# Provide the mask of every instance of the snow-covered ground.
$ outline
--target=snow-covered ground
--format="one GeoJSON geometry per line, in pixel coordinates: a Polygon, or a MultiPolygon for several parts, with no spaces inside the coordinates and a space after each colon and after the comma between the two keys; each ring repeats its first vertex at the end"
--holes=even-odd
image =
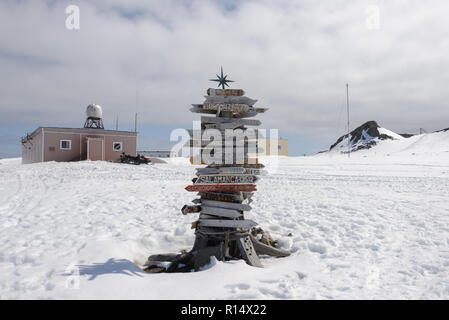
{"type": "MultiPolygon", "coordinates": [[[[379,134],[391,137],[391,139],[382,140],[377,137],[372,137],[364,130],[362,133],[362,138],[354,143],[351,135],[351,149],[355,150],[361,147],[374,143],[375,145],[367,149],[356,150],[358,158],[364,156],[369,157],[390,156],[403,158],[412,156],[412,159],[420,158],[426,161],[433,161],[433,158],[448,157],[449,151],[449,130],[437,132],[427,133],[416,135],[406,138],[387,129],[378,126],[379,134]]],[[[334,148],[324,154],[340,154],[348,151],[348,138],[344,137],[334,148]]]]}
{"type": "MultiPolygon", "coordinates": [[[[280,259],[263,257],[264,268],[253,268],[241,261],[213,263],[203,271],[195,273],[165,274],[146,274],[137,266],[144,263],[148,255],[192,248],[194,236],[190,226],[197,215],[183,216],[179,210],[196,196],[184,190],[194,176],[194,168],[184,159],[175,159],[170,163],[151,166],[138,166],[98,162],[20,164],[20,159],[0,159],[0,298],[45,299],[277,299],[431,299],[449,299],[449,153],[440,150],[437,155],[424,154],[369,157],[363,152],[350,158],[341,155],[331,154],[308,157],[284,157],[279,160],[277,169],[270,167],[270,173],[259,181],[251,212],[247,215],[279,240],[281,247],[293,251],[290,257],[280,259]]],[[[276,163],[271,157],[265,163],[276,163]]]]}

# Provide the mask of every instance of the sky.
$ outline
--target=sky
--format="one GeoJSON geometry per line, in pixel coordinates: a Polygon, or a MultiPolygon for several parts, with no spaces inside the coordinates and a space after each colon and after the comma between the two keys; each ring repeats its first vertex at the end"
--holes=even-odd
{"type": "Polygon", "coordinates": [[[192,128],[192,122],[200,116],[189,111],[191,103],[203,103],[207,88],[215,87],[217,83],[208,81],[222,69],[234,82],[230,87],[244,89],[248,97],[258,100],[256,106],[269,108],[268,112],[259,116],[264,129],[278,129],[281,137],[289,139],[290,155],[312,154],[327,149],[346,129],[346,83],[349,83],[351,130],[369,120],[375,120],[382,126],[398,133],[418,133],[420,127],[429,132],[449,127],[448,89],[449,71],[449,2],[445,0],[385,0],[219,1],[205,0],[111,1],[1,0],[0,5],[0,157],[20,156],[20,137],[40,126],[81,127],[84,123],[86,106],[92,102],[102,106],[106,128],[114,129],[117,116],[120,130],[134,129],[134,113],[138,112],[139,150],[169,149],[170,132],[177,128],[192,128]],[[73,28],[73,12],[65,9],[74,4],[79,10],[79,29],[73,28]]]}

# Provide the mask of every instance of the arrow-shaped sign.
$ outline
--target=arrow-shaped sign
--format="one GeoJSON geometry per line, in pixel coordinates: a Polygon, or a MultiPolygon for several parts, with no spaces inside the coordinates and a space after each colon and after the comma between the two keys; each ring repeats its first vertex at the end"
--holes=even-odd
{"type": "Polygon", "coordinates": [[[243,196],[241,193],[236,193],[232,194],[230,193],[224,194],[226,193],[206,192],[199,192],[198,195],[202,198],[200,199],[196,199],[192,202],[197,203],[201,203],[201,201],[205,199],[219,201],[229,201],[227,202],[237,201],[241,202],[242,201],[247,201],[243,196]]]}
{"type": "Polygon", "coordinates": [[[241,89],[218,89],[210,88],[208,89],[207,90],[207,95],[212,96],[242,96],[244,95],[244,91],[241,89]]]}
{"type": "Polygon", "coordinates": [[[242,217],[242,213],[236,210],[223,208],[215,207],[211,207],[202,205],[201,213],[207,214],[209,215],[223,217],[235,219],[236,218],[242,217]]]}
{"type": "Polygon", "coordinates": [[[206,100],[205,103],[212,103],[233,104],[245,104],[251,106],[252,106],[258,101],[244,96],[205,96],[206,100]]]}
{"type": "Polygon", "coordinates": [[[217,174],[215,175],[212,174],[208,175],[200,175],[194,184],[251,184],[257,182],[257,177],[255,176],[243,174],[217,174]]]}
{"type": "Polygon", "coordinates": [[[223,124],[224,123],[231,123],[238,126],[246,125],[253,126],[257,126],[261,124],[262,123],[258,120],[248,119],[235,119],[231,118],[213,117],[201,116],[201,123],[209,123],[214,124],[219,123],[223,124]]]}
{"type": "Polygon", "coordinates": [[[201,211],[201,206],[197,205],[192,205],[194,206],[188,205],[184,205],[181,210],[182,212],[182,214],[186,215],[190,213],[196,213],[201,211]]]}
{"type": "Polygon", "coordinates": [[[204,199],[201,200],[201,204],[204,208],[204,206],[211,207],[216,207],[230,209],[242,211],[247,211],[251,210],[251,206],[247,204],[233,203],[231,202],[215,201],[204,199]]]}
{"type": "Polygon", "coordinates": [[[257,185],[249,184],[228,184],[204,185],[198,184],[200,185],[194,184],[196,185],[190,185],[184,188],[188,191],[191,192],[230,192],[241,191],[248,192],[257,191],[256,186],[257,185]]]}
{"type": "Polygon", "coordinates": [[[246,169],[242,167],[208,167],[206,168],[197,168],[197,175],[200,174],[206,175],[207,174],[220,174],[218,173],[225,174],[241,174],[245,173],[246,169]]]}
{"type": "Polygon", "coordinates": [[[199,227],[203,227],[201,226],[210,227],[215,227],[234,228],[238,228],[249,229],[257,225],[257,223],[251,220],[228,220],[208,219],[203,219],[199,220],[199,227]]]}

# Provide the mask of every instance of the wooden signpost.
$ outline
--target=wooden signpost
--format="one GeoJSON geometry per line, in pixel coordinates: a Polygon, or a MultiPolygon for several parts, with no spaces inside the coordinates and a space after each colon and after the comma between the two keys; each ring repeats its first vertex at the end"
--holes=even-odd
{"type": "MultiPolygon", "coordinates": [[[[243,142],[243,141],[238,145],[227,145],[225,141],[221,140],[189,140],[185,143],[184,147],[202,147],[210,149],[215,148],[220,148],[224,150],[232,150],[239,149],[244,147],[248,148],[249,147],[256,149],[257,145],[257,139],[250,139],[243,142]]],[[[259,150],[262,148],[258,148],[259,150]]]]}
{"type": "Polygon", "coordinates": [[[210,215],[215,216],[229,218],[234,219],[239,218],[243,218],[243,214],[237,210],[223,208],[215,207],[210,207],[205,205],[201,205],[201,213],[210,215]]]}
{"type": "Polygon", "coordinates": [[[201,203],[202,199],[227,202],[234,202],[241,203],[246,200],[243,195],[242,193],[238,192],[231,193],[211,192],[199,192],[198,195],[202,198],[200,199],[195,199],[194,202],[197,200],[201,203]]]}
{"type": "Polygon", "coordinates": [[[227,111],[235,113],[244,113],[248,112],[252,110],[252,107],[249,106],[245,104],[234,104],[214,103],[207,102],[203,104],[203,109],[207,110],[211,110],[218,111],[216,110],[223,111],[227,111]]]}
{"type": "Polygon", "coordinates": [[[202,207],[207,206],[211,207],[224,208],[242,211],[247,211],[251,210],[251,207],[247,204],[236,203],[210,200],[204,199],[199,200],[201,201],[202,207]]]}
{"type": "Polygon", "coordinates": [[[244,91],[240,89],[213,89],[209,88],[208,90],[207,88],[207,94],[210,96],[242,96],[244,95],[244,91]]]}
{"type": "Polygon", "coordinates": [[[199,222],[199,227],[204,226],[209,227],[230,228],[234,228],[249,229],[257,225],[257,223],[251,220],[229,220],[209,219],[200,219],[199,222]]]}
{"type": "MultiPolygon", "coordinates": [[[[206,159],[199,159],[195,157],[190,157],[190,159],[189,160],[191,164],[198,165],[205,165],[216,164],[214,163],[209,163],[204,160],[206,159]]],[[[246,165],[255,164],[259,163],[258,162],[258,158],[250,158],[245,156],[243,163],[246,165]]],[[[224,162],[223,160],[222,162],[224,162]]]]}
{"type": "Polygon", "coordinates": [[[233,123],[234,125],[241,126],[247,125],[252,126],[258,126],[262,123],[258,120],[240,119],[213,117],[201,116],[201,122],[204,123],[217,124],[233,123]]]}
{"type": "Polygon", "coordinates": [[[197,213],[201,211],[201,206],[195,205],[197,206],[184,205],[182,209],[181,210],[184,215],[186,215],[190,213],[197,213]]]}
{"type": "Polygon", "coordinates": [[[222,72],[217,81],[223,87],[219,89],[208,89],[206,99],[202,104],[193,104],[190,111],[211,116],[201,116],[201,132],[188,131],[193,140],[187,141],[186,146],[199,148],[201,155],[190,158],[191,164],[208,164],[206,168],[197,168],[196,173],[197,177],[192,180],[193,184],[184,188],[190,192],[198,192],[199,198],[193,200],[194,205],[186,205],[181,209],[183,215],[199,213],[199,219],[192,224],[196,236],[193,248],[189,252],[177,255],[153,255],[148,259],[163,259],[170,262],[168,267],[157,267],[150,270],[163,270],[167,272],[188,272],[192,270],[198,271],[203,266],[209,262],[211,256],[215,256],[218,260],[243,259],[251,266],[262,267],[258,254],[267,254],[279,257],[289,255],[286,251],[262,243],[252,235],[250,230],[258,224],[254,221],[245,219],[245,213],[250,211],[253,193],[256,189],[256,183],[260,175],[264,174],[263,166],[254,155],[249,156],[248,152],[254,152],[248,146],[248,142],[257,142],[258,134],[252,135],[251,129],[245,126],[259,126],[262,122],[252,119],[246,119],[267,111],[267,108],[254,108],[255,100],[244,96],[244,91],[240,89],[224,89],[225,85],[230,82],[222,72]],[[216,132],[204,132],[209,129],[218,129],[221,135],[220,139],[208,141],[200,140],[204,137],[215,136],[216,132]],[[245,139],[236,133],[247,133],[246,142],[237,139],[245,139]],[[237,129],[243,131],[235,132],[230,132],[226,129],[237,129]],[[238,153],[243,153],[243,161],[237,157],[238,153]],[[229,146],[226,137],[233,137],[229,146]]]}
{"type": "Polygon", "coordinates": [[[254,175],[265,175],[266,173],[266,171],[262,169],[252,168],[245,168],[245,174],[254,175]]]}
{"type": "Polygon", "coordinates": [[[245,96],[212,96],[206,95],[205,97],[206,99],[204,103],[211,103],[232,104],[245,104],[251,106],[253,106],[257,101],[258,100],[251,99],[245,96]]]}
{"type": "Polygon", "coordinates": [[[190,111],[194,113],[200,113],[211,114],[215,114],[218,112],[215,110],[208,110],[201,107],[197,107],[195,106],[191,108],[190,107],[190,111]]]}
{"type": "Polygon", "coordinates": [[[233,192],[240,191],[249,192],[256,191],[256,185],[244,184],[218,184],[214,185],[200,184],[193,184],[195,185],[190,185],[185,188],[187,191],[192,192],[233,192]]]}
{"type": "Polygon", "coordinates": [[[194,184],[251,184],[256,182],[256,176],[243,174],[210,174],[206,175],[200,175],[194,184]]]}
{"type": "Polygon", "coordinates": [[[246,169],[242,167],[211,167],[207,168],[198,168],[197,171],[197,175],[201,175],[201,174],[205,175],[210,174],[241,174],[246,173],[246,169]]]}

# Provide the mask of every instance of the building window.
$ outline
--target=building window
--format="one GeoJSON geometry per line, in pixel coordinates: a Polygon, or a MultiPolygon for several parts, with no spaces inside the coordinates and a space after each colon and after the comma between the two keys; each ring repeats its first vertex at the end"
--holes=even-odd
{"type": "Polygon", "coordinates": [[[278,145],[278,150],[281,150],[282,148],[282,146],[280,145],[278,145]]]}
{"type": "Polygon", "coordinates": [[[113,151],[122,151],[122,142],[113,142],[113,151]]]}
{"type": "Polygon", "coordinates": [[[60,140],[60,149],[63,150],[71,150],[71,140],[60,140]]]}

